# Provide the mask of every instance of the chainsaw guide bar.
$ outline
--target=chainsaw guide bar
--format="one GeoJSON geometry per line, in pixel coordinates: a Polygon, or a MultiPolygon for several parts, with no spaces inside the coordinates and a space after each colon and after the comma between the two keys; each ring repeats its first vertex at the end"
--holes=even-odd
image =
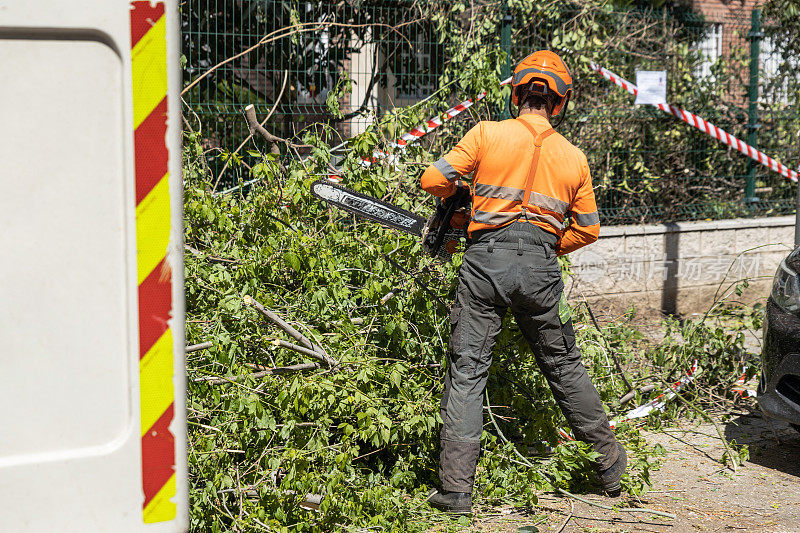
{"type": "Polygon", "coordinates": [[[400,208],[376,198],[351,190],[326,180],[317,180],[311,186],[311,191],[313,195],[326,202],[356,215],[382,224],[395,229],[418,236],[422,236],[422,231],[427,219],[408,211],[400,208]]]}
{"type": "Polygon", "coordinates": [[[312,195],[329,204],[353,214],[360,218],[370,220],[400,231],[422,237],[423,250],[429,255],[444,261],[450,261],[453,253],[464,248],[460,244],[467,238],[466,225],[456,228],[451,226],[451,219],[457,211],[463,212],[469,208],[469,193],[465,190],[460,190],[450,199],[444,201],[438,200],[436,209],[428,219],[373,197],[351,190],[331,181],[317,180],[311,186],[312,195]]]}

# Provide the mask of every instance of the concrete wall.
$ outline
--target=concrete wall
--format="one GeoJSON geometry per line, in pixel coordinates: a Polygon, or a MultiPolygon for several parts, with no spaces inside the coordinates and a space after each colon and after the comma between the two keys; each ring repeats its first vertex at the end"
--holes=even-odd
{"type": "MultiPolygon", "coordinates": [[[[349,63],[346,67],[353,82],[352,90],[350,94],[346,112],[358,110],[365,102],[369,110],[377,109],[379,102],[380,85],[376,82],[370,89],[370,82],[380,60],[378,44],[372,42],[371,30],[367,30],[363,40],[352,36],[351,45],[356,51],[352,53],[349,59],[349,63]]],[[[349,135],[354,136],[364,132],[373,121],[374,117],[367,115],[367,117],[359,117],[349,120],[349,135]]]]}
{"type": "Polygon", "coordinates": [[[750,287],[740,299],[750,302],[766,300],[779,261],[793,248],[795,216],[769,218],[724,220],[711,222],[689,222],[655,225],[601,227],[599,241],[570,255],[575,275],[567,287],[569,297],[573,300],[585,297],[598,309],[619,313],[634,304],[639,314],[656,315],[663,312],[684,315],[705,312],[718,296],[730,291],[737,280],[748,278],[750,287]]]}

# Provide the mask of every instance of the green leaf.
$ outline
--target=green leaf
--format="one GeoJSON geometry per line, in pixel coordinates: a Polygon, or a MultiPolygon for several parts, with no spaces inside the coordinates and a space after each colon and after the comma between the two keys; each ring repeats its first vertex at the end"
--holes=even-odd
{"type": "Polygon", "coordinates": [[[399,389],[401,388],[402,382],[402,375],[396,368],[391,371],[390,376],[390,381],[399,389]]]}
{"type": "Polygon", "coordinates": [[[560,321],[562,325],[567,323],[572,317],[572,311],[570,306],[566,299],[563,290],[559,302],[559,307],[558,312],[560,321]]]}
{"type": "Polygon", "coordinates": [[[292,269],[299,272],[301,269],[301,262],[299,257],[295,253],[291,252],[287,252],[284,256],[284,258],[289,265],[290,265],[292,269]]]}

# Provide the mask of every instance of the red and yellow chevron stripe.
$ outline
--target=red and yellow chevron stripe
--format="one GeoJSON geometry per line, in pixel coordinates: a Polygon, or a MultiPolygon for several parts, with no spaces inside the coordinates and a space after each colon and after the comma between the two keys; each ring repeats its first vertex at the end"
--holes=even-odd
{"type": "Polygon", "coordinates": [[[176,504],[171,500],[176,494],[174,437],[169,428],[174,415],[173,356],[173,339],[169,324],[172,307],[172,275],[167,256],[171,225],[168,162],[168,151],[166,143],[167,121],[167,73],[166,20],[164,2],[131,1],[131,44],[135,175],[137,271],[139,312],[141,440],[143,493],[143,522],[148,523],[174,520],[177,512],[176,504]]]}

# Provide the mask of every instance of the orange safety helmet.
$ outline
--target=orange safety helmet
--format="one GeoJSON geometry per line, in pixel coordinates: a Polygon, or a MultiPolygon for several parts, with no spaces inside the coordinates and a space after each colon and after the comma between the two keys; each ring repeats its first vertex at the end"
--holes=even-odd
{"type": "Polygon", "coordinates": [[[552,116],[557,116],[562,110],[572,92],[572,84],[573,78],[570,70],[558,54],[547,50],[541,50],[533,53],[522,60],[515,68],[512,79],[512,102],[518,106],[517,88],[533,81],[535,86],[541,87],[541,92],[553,91],[561,97],[560,101],[553,109],[552,116]]]}

